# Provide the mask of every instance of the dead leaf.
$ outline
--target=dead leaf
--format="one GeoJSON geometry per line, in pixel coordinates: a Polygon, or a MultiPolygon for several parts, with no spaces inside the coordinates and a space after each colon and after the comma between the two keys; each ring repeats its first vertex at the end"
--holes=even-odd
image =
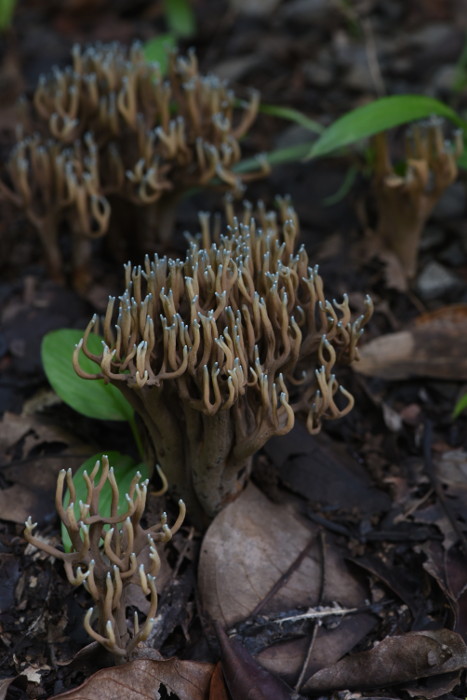
{"type": "Polygon", "coordinates": [[[459,682],[459,672],[453,672],[444,674],[440,676],[433,676],[429,678],[422,679],[417,683],[404,685],[404,689],[409,696],[417,699],[422,698],[426,700],[445,698],[453,698],[453,695],[448,695],[455,687],[459,682]]]}
{"type": "Polygon", "coordinates": [[[449,619],[449,624],[465,639],[467,635],[467,562],[463,551],[455,545],[448,550],[439,543],[433,542],[427,542],[420,549],[426,557],[423,567],[431,577],[433,577],[445,597],[445,609],[451,608],[453,615],[453,620],[449,619]]]}
{"type": "Polygon", "coordinates": [[[375,376],[388,380],[402,380],[412,377],[423,376],[454,381],[467,380],[467,305],[454,305],[420,316],[408,329],[395,333],[387,334],[371,341],[360,348],[360,360],[352,364],[356,371],[367,376],[375,376]]]}
{"type": "Polygon", "coordinates": [[[368,472],[342,448],[325,435],[310,435],[303,424],[297,421],[291,432],[284,436],[271,438],[263,449],[278,470],[282,481],[294,492],[305,497],[313,503],[319,503],[324,506],[337,507],[341,510],[354,511],[367,515],[387,510],[390,504],[390,500],[387,494],[373,486],[368,472]]]}
{"type": "Polygon", "coordinates": [[[0,700],[5,700],[10,684],[18,677],[16,676],[13,677],[0,680],[0,700]]]}
{"type": "Polygon", "coordinates": [[[402,293],[407,292],[408,286],[407,274],[406,274],[400,261],[396,255],[391,250],[381,250],[377,252],[378,259],[384,264],[384,277],[386,285],[389,289],[395,289],[402,293]]]}
{"type": "Polygon", "coordinates": [[[229,639],[222,627],[219,623],[215,623],[215,630],[221,648],[222,664],[224,675],[232,700],[271,700],[291,700],[291,690],[278,678],[260,666],[241,644],[235,639],[229,639]]]}
{"type": "Polygon", "coordinates": [[[447,485],[460,489],[467,492],[467,452],[462,449],[456,449],[454,450],[448,450],[442,453],[436,460],[436,473],[440,481],[447,485]]]}
{"type": "MultiPolygon", "coordinates": [[[[278,505],[271,502],[251,483],[237,500],[228,506],[217,516],[205,535],[201,550],[199,569],[199,591],[204,610],[211,619],[219,621],[226,629],[249,616],[306,547],[317,528],[300,520],[291,503],[278,505]]],[[[317,605],[322,572],[319,543],[315,541],[300,565],[264,608],[261,613],[282,612],[317,605]]],[[[323,603],[335,601],[346,607],[358,607],[365,604],[366,590],[349,571],[339,550],[329,541],[326,546],[326,571],[323,603]]],[[[336,630],[319,630],[319,667],[327,663],[326,658],[336,660],[357,643],[375,623],[375,618],[368,614],[361,614],[344,620],[336,630]]],[[[258,656],[262,665],[290,680],[298,673],[303,662],[307,638],[272,645],[258,656]]]]}
{"type": "Polygon", "coordinates": [[[16,484],[9,488],[0,490],[0,517],[5,520],[19,524],[23,524],[29,515],[34,514],[34,518],[42,520],[47,516],[48,518],[54,511],[54,501],[53,494],[39,494],[37,489],[29,489],[24,486],[16,484]]]}
{"type": "Polygon", "coordinates": [[[22,524],[29,515],[36,521],[49,520],[55,512],[54,497],[57,476],[59,471],[64,466],[74,469],[80,465],[94,449],[82,443],[75,437],[43,416],[21,415],[6,412],[0,422],[0,458],[4,464],[2,474],[12,485],[0,491],[0,513],[2,519],[22,524]],[[50,443],[63,445],[63,449],[60,455],[42,456],[39,449],[50,443]]]}
{"type": "Polygon", "coordinates": [[[209,695],[209,700],[230,700],[228,692],[225,685],[221,662],[218,662],[216,665],[213,673],[211,679],[209,695]]]}
{"type": "Polygon", "coordinates": [[[461,671],[467,665],[467,648],[460,635],[447,629],[433,631],[423,631],[411,632],[404,635],[385,638],[369,651],[360,652],[346,657],[334,664],[317,672],[305,683],[304,690],[311,692],[324,692],[340,689],[370,689],[411,682],[418,679],[461,671]]]}
{"type": "Polygon", "coordinates": [[[165,687],[167,694],[175,694],[179,700],[207,700],[210,681],[214,668],[212,664],[180,660],[174,658],[165,660],[137,660],[115,667],[107,668],[97,672],[77,688],[54,697],[55,699],[62,698],[69,700],[113,700],[123,697],[127,700],[158,700],[161,696],[159,692],[161,685],[165,687]]]}

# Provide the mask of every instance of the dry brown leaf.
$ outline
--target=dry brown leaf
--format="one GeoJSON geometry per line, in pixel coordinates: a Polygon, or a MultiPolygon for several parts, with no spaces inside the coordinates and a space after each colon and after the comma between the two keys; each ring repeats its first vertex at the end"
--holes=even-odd
{"type": "Polygon", "coordinates": [[[451,307],[446,307],[419,317],[409,329],[395,333],[391,333],[375,339],[362,347],[360,351],[360,360],[352,364],[356,371],[368,376],[375,376],[388,380],[403,380],[412,377],[423,376],[454,381],[467,380],[467,305],[456,305],[451,307]]]}
{"type": "Polygon", "coordinates": [[[0,700],[5,700],[10,684],[18,677],[14,676],[16,677],[8,678],[0,680],[0,700]]]}
{"type": "Polygon", "coordinates": [[[290,490],[313,503],[318,503],[324,508],[329,507],[369,516],[390,509],[390,500],[387,494],[373,486],[369,473],[339,444],[324,434],[310,435],[303,423],[296,421],[292,430],[286,436],[272,437],[264,447],[265,453],[279,471],[280,479],[290,490]]]}
{"type": "Polygon", "coordinates": [[[232,700],[243,700],[247,698],[251,700],[269,700],[273,698],[277,700],[290,700],[292,691],[283,681],[259,665],[238,640],[229,638],[219,623],[214,623],[217,638],[220,646],[224,678],[232,700]]]}
{"type": "Polygon", "coordinates": [[[303,689],[309,692],[324,692],[340,689],[373,689],[411,682],[423,678],[456,672],[464,668],[467,663],[467,648],[460,635],[447,629],[433,631],[425,631],[411,632],[404,635],[385,638],[370,650],[351,655],[328,667],[316,672],[306,683],[303,689]]]}
{"type": "Polygon", "coordinates": [[[225,684],[222,670],[222,666],[221,662],[218,662],[215,667],[211,679],[210,685],[209,700],[230,700],[225,684]]]}
{"type": "Polygon", "coordinates": [[[462,449],[454,449],[443,452],[436,461],[436,473],[440,481],[449,486],[466,491],[467,489],[467,452],[462,449]]]}
{"type": "Polygon", "coordinates": [[[55,700],[63,698],[70,700],[115,700],[120,697],[129,700],[158,700],[161,696],[159,692],[161,685],[165,687],[168,694],[173,693],[181,700],[208,700],[210,681],[214,668],[212,664],[180,660],[173,658],[166,660],[152,660],[146,659],[136,660],[126,664],[115,667],[107,668],[97,672],[77,688],[54,697],[55,700]]]}
{"type": "Polygon", "coordinates": [[[0,490],[0,514],[1,519],[19,524],[24,524],[25,520],[33,513],[35,518],[41,519],[52,512],[54,503],[52,494],[44,496],[44,494],[38,494],[37,490],[28,488],[21,485],[16,484],[8,488],[0,490]]]}
{"type": "MultiPolygon", "coordinates": [[[[291,505],[278,505],[272,503],[251,483],[240,497],[221,512],[207,531],[201,551],[199,570],[199,589],[204,610],[209,617],[222,623],[225,628],[247,618],[305,548],[317,531],[315,527],[301,521],[291,505]]],[[[261,613],[287,611],[317,604],[321,579],[321,559],[317,540],[299,567],[261,613]]],[[[323,602],[336,601],[345,607],[357,607],[365,604],[365,592],[363,588],[348,571],[340,552],[329,542],[326,547],[326,580],[323,602]]],[[[373,621],[370,615],[360,615],[352,619],[348,618],[328,636],[327,631],[323,631],[320,641],[321,666],[330,658],[336,660],[366,634],[373,621]]],[[[257,657],[265,667],[289,679],[299,670],[304,658],[304,639],[272,646],[257,657]]]]}
{"type": "Polygon", "coordinates": [[[50,518],[55,511],[54,496],[57,474],[62,467],[77,468],[94,449],[81,443],[76,437],[41,416],[21,414],[17,415],[6,411],[0,422],[0,458],[3,463],[3,475],[12,485],[0,491],[0,511],[2,519],[21,524],[30,514],[34,520],[40,521],[50,518]],[[63,450],[60,455],[38,456],[38,448],[48,443],[63,444],[63,450]]]}

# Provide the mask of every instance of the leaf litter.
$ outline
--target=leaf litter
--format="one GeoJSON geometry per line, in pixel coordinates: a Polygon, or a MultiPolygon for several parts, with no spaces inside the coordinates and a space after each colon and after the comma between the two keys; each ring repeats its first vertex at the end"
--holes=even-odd
{"type": "MultiPolygon", "coordinates": [[[[53,509],[53,485],[59,467],[75,467],[96,450],[96,435],[104,430],[85,422],[77,440],[62,412],[36,404],[39,413],[21,413],[23,403],[42,383],[38,348],[44,331],[71,325],[78,328],[89,313],[83,301],[46,283],[29,267],[13,285],[2,280],[1,384],[0,407],[7,410],[0,425],[1,486],[0,575],[0,666],[9,677],[0,682],[0,698],[48,697],[97,698],[167,697],[226,700],[229,671],[224,652],[222,666],[211,619],[223,623],[236,658],[242,658],[241,680],[229,684],[231,696],[261,689],[260,675],[271,698],[278,687],[272,674],[278,674],[301,693],[336,698],[465,697],[463,674],[467,633],[466,556],[464,549],[466,419],[451,422],[451,412],[465,374],[465,312],[448,307],[457,299],[439,296],[417,323],[409,320],[424,311],[394,266],[381,271],[383,256],[360,255],[358,274],[348,263],[350,232],[335,232],[351,209],[339,209],[328,232],[316,195],[322,182],[342,178],[342,162],[307,170],[306,184],[301,166],[287,170],[287,189],[303,193],[299,203],[320,235],[304,231],[305,240],[315,250],[333,235],[334,247],[322,264],[338,295],[357,280],[374,290],[377,311],[372,334],[381,338],[364,346],[360,375],[348,375],[360,409],[318,439],[307,436],[299,424],[289,437],[269,443],[258,460],[267,468],[256,472],[257,484],[272,500],[251,487],[216,519],[203,540],[195,533],[191,555],[184,551],[182,537],[175,541],[166,566],[166,587],[161,597],[154,641],[168,658],[142,658],[115,668],[104,668],[106,661],[92,648],[85,663],[78,652],[88,641],[80,625],[89,601],[84,592],[71,591],[58,564],[23,547],[21,522],[31,513],[45,526],[44,536],[59,541],[53,509]],[[432,439],[424,437],[427,417],[434,422],[432,439]],[[201,551],[198,589],[194,577],[198,547],[201,551]],[[428,469],[423,440],[433,456],[434,468],[428,469]]],[[[68,35],[90,22],[90,38],[132,37],[131,20],[105,12],[105,3],[76,2],[58,8],[53,21],[68,35]]],[[[275,76],[276,93],[266,101],[295,98],[312,115],[316,90],[303,90],[313,78],[296,63],[275,76]]],[[[292,10],[271,29],[287,57],[309,55],[309,36],[304,25],[289,38],[284,28],[296,25],[292,10]]],[[[262,67],[271,63],[267,42],[258,41],[257,23],[225,18],[227,29],[241,26],[245,45],[257,48],[249,71],[262,77],[262,67]]],[[[232,68],[232,38],[226,41],[214,10],[198,8],[205,15],[199,43],[203,45],[213,21],[219,34],[219,65],[232,68]]],[[[456,24],[447,5],[431,2],[412,10],[410,22],[437,29],[436,18],[456,24]]],[[[347,30],[335,9],[325,25],[340,47],[347,30]]],[[[64,61],[65,51],[54,41],[46,43],[54,60],[64,61]]],[[[332,85],[325,89],[325,102],[343,104],[332,85]]],[[[35,259],[25,234],[19,259],[35,259]]],[[[465,278],[465,259],[457,257],[456,271],[465,278]]],[[[149,21],[160,10],[143,2],[149,21]]],[[[157,516],[161,506],[150,502],[150,518],[157,516]]],[[[27,18],[27,3],[18,4],[22,19],[27,18]]],[[[452,222],[452,239],[463,222],[452,222]]],[[[87,299],[97,298],[98,281],[87,299]]],[[[31,47],[26,49],[26,62],[32,63],[31,47]]],[[[290,3],[298,14],[300,3],[290,3]]]]}

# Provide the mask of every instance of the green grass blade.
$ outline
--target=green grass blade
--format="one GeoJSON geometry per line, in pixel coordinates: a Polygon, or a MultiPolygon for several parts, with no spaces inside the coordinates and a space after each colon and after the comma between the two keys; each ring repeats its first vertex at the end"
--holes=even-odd
{"type": "Polygon", "coordinates": [[[467,394],[464,394],[457,402],[454,408],[453,413],[453,418],[457,418],[467,407],[467,394]]]}
{"type": "MultiPolygon", "coordinates": [[[[149,468],[143,463],[138,463],[130,456],[124,455],[117,451],[110,451],[97,453],[85,461],[78,469],[73,476],[73,481],[76,491],[76,500],[74,508],[75,517],[79,521],[79,501],[85,502],[87,498],[87,491],[86,484],[83,478],[83,472],[86,471],[90,474],[97,461],[102,459],[102,455],[107,455],[111,467],[113,467],[116,480],[119,490],[118,514],[123,513],[127,508],[127,503],[125,496],[129,489],[132,480],[137,471],[141,472],[142,480],[149,478],[149,468]]],[[[109,482],[106,482],[101,492],[99,502],[99,512],[102,517],[110,517],[112,493],[109,482]]],[[[71,541],[63,523],[61,528],[62,540],[66,552],[71,551],[71,541]]],[[[70,495],[67,490],[63,502],[65,507],[69,505],[70,495]]],[[[101,466],[95,480],[97,482],[101,473],[101,466]]]]}
{"type": "Polygon", "coordinates": [[[287,107],[265,104],[262,103],[259,108],[259,112],[294,122],[315,133],[322,133],[324,129],[322,125],[308,117],[299,111],[295,109],[287,107]]]}
{"type": "Polygon", "coordinates": [[[436,115],[447,118],[459,127],[465,129],[467,125],[454,110],[438,100],[430,97],[414,95],[402,95],[385,97],[358,108],[344,115],[325,130],[311,148],[308,154],[309,159],[326,155],[338,149],[349,145],[380,132],[402,124],[436,115]]]}
{"type": "MultiPolygon", "coordinates": [[[[111,384],[107,384],[102,380],[89,380],[83,379],[76,374],[72,365],[72,357],[75,346],[83,336],[83,332],[75,329],[62,329],[48,333],[44,336],[41,349],[42,362],[47,377],[52,387],[61,399],[79,413],[89,417],[107,420],[130,421],[133,415],[133,409],[118,389],[111,384]]],[[[90,374],[99,372],[99,367],[81,352],[79,360],[81,368],[90,374]]],[[[88,346],[92,353],[98,354],[102,353],[102,338],[96,335],[90,334],[88,341],[88,346]]]]}
{"type": "Polygon", "coordinates": [[[348,169],[340,186],[337,191],[333,194],[326,197],[323,201],[324,206],[331,206],[340,202],[347,196],[355,182],[358,174],[359,170],[355,165],[351,165],[348,169]]]}
{"type": "MultiPolygon", "coordinates": [[[[310,147],[310,143],[303,143],[262,154],[270,165],[273,166],[294,162],[302,161],[305,156],[309,153],[310,147]]],[[[244,173],[251,172],[258,169],[258,161],[257,157],[253,157],[238,162],[233,168],[234,172],[241,174],[244,173]]]]}

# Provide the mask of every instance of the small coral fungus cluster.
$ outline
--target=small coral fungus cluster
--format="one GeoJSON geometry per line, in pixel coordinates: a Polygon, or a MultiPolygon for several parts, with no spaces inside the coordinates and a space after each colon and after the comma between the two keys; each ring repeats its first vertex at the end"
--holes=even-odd
{"type": "Polygon", "coordinates": [[[63,552],[33,535],[34,525],[30,517],[26,523],[25,537],[29,543],[64,562],[66,575],[72,585],[84,584],[94,603],[85,616],[84,625],[89,635],[104,646],[118,660],[124,660],[130,657],[139,643],[147,639],[154,624],[158,599],[155,579],[161,567],[161,561],[155,543],[166,543],[180,527],[184,519],[185,509],[183,502],[179,502],[179,517],[170,529],[163,514],[160,522],[144,531],[140,522],[146,505],[147,482],[140,483],[140,474],[136,474],[126,495],[126,508],[123,513],[119,512],[119,489],[108,458],[104,455],[102,463],[98,461],[90,475],[83,472],[88,494],[85,502],[76,503],[76,492],[72,477],[71,470],[61,470],[57,483],[56,500],[57,511],[71,541],[71,551],[63,552]],[[144,624],[140,626],[136,612],[131,627],[127,624],[126,607],[131,604],[131,585],[140,587],[146,596],[150,596],[149,610],[144,624]],[[109,513],[105,516],[100,510],[100,497],[105,487],[110,488],[112,495],[109,513]],[[66,508],[63,504],[65,482],[71,500],[66,508]],[[93,626],[93,621],[97,621],[97,631],[93,626]],[[78,517],[76,511],[79,504],[78,517]]]}
{"type": "Polygon", "coordinates": [[[431,212],[445,190],[457,177],[457,159],[463,150],[462,132],[456,132],[453,143],[445,140],[443,133],[443,120],[433,117],[430,121],[413,125],[408,131],[406,141],[406,170],[403,175],[396,173],[391,163],[387,141],[385,133],[377,134],[373,139],[375,158],[373,181],[373,188],[378,214],[377,234],[382,244],[396,255],[400,262],[403,271],[409,280],[416,276],[418,251],[423,228],[431,212]]]}
{"type": "Polygon", "coordinates": [[[87,338],[98,322],[94,316],[74,356],[75,370],[86,378],[102,378],[118,386],[144,421],[153,448],[171,484],[186,502],[192,517],[203,510],[210,518],[239,491],[250,471],[251,457],[272,435],[286,434],[294,425],[294,410],[306,408],[308,430],[318,432],[323,419],[342,417],[353,407],[353,398],[340,384],[334,372],[336,363],[349,363],[357,357],[357,344],[372,310],[369,298],[363,315],[352,321],[347,297],[331,303],[325,299],[322,280],[316,267],[310,267],[304,247],[295,250],[298,227],[296,214],[286,199],[280,202],[279,215],[261,210],[257,222],[251,215],[251,207],[246,207],[241,220],[231,219],[229,231],[213,240],[207,215],[201,215],[202,233],[191,241],[185,260],[147,257],[143,267],[126,266],[126,289],[118,301],[110,297],[103,324],[104,344],[100,357],[88,351],[87,338]],[[93,376],[83,373],[79,365],[79,350],[100,365],[100,372],[93,376]]]}
{"type": "MultiPolygon", "coordinates": [[[[75,286],[85,286],[91,239],[105,234],[112,225],[117,230],[123,206],[136,205],[144,214],[130,216],[133,237],[140,233],[140,249],[154,250],[155,239],[166,239],[171,232],[175,202],[189,188],[209,185],[214,181],[235,193],[242,189],[242,178],[231,170],[241,155],[239,141],[254,120],[258,106],[258,95],[252,92],[247,103],[241,103],[223,81],[212,75],[201,76],[193,51],[185,57],[171,53],[167,77],[162,76],[159,66],[146,60],[140,46],[136,44],[128,50],[116,44],[73,48],[71,66],[41,78],[34,94],[32,114],[25,135],[14,147],[0,179],[0,195],[24,211],[41,238],[51,274],[58,279],[64,274],[58,239],[60,225],[64,223],[73,239],[72,265],[75,286]]],[[[257,176],[267,167],[259,162],[257,176]]]]}

